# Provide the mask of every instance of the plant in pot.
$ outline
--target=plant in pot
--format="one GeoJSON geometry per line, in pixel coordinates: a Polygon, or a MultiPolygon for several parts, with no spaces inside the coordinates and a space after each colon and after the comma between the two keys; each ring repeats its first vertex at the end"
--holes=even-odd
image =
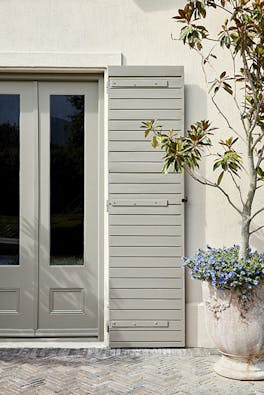
{"type": "MultiPolygon", "coordinates": [[[[184,258],[184,265],[190,270],[193,278],[203,280],[203,297],[205,305],[208,328],[214,341],[222,356],[215,366],[215,371],[221,375],[235,379],[248,380],[264,380],[264,254],[250,250],[250,237],[261,230],[264,225],[254,225],[255,220],[264,212],[263,200],[261,194],[264,183],[264,45],[264,0],[187,0],[184,8],[178,10],[178,15],[174,17],[177,22],[181,23],[180,40],[201,55],[201,65],[207,82],[218,65],[218,52],[223,51],[224,56],[230,56],[231,72],[220,70],[209,83],[209,95],[213,104],[225,123],[225,129],[221,134],[220,139],[209,121],[203,120],[194,123],[184,135],[172,131],[164,132],[157,121],[152,120],[142,123],[146,137],[152,135],[151,141],[154,148],[158,146],[165,150],[163,172],[167,173],[171,168],[178,172],[185,172],[198,182],[219,191],[240,217],[241,229],[240,247],[236,245],[229,248],[213,248],[199,249],[194,256],[184,258]],[[207,21],[210,17],[214,18],[214,13],[221,13],[224,19],[218,32],[209,32],[207,21]],[[213,178],[204,177],[199,171],[199,165],[206,156],[207,162],[211,161],[213,178]],[[237,112],[237,124],[233,125],[226,111],[225,93],[237,112]],[[256,202],[262,204],[256,208],[256,202]]],[[[217,28],[213,22],[212,29],[217,28]]]]}

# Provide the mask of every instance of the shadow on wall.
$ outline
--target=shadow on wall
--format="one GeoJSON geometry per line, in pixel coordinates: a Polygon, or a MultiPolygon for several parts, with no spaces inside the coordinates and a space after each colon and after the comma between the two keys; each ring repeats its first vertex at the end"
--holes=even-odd
{"type": "MultiPolygon", "coordinates": [[[[185,192],[188,199],[185,212],[185,255],[193,254],[198,247],[205,247],[206,241],[205,229],[206,225],[206,190],[204,186],[193,180],[190,176],[185,176],[185,192]]],[[[186,291],[186,329],[186,342],[187,346],[197,346],[201,340],[201,321],[200,312],[202,311],[199,304],[202,300],[201,287],[200,281],[194,280],[186,273],[185,287],[186,291]]],[[[191,124],[197,121],[207,118],[207,97],[206,92],[196,85],[190,85],[186,84],[184,93],[185,95],[185,130],[189,129],[191,124]]],[[[206,163],[203,163],[199,170],[202,175],[205,175],[206,163]]]]}
{"type": "MultiPolygon", "coordinates": [[[[206,242],[205,238],[206,216],[205,208],[206,188],[192,179],[192,178],[186,175],[186,194],[188,198],[188,203],[186,209],[186,228],[187,232],[186,237],[186,254],[191,254],[199,247],[205,247],[206,242]]],[[[185,85],[185,130],[189,129],[191,124],[202,119],[207,119],[207,97],[205,92],[198,85],[185,85]]],[[[200,167],[199,172],[203,175],[205,175],[206,164],[204,160],[200,167]]]]}
{"type": "MultiPolygon", "coordinates": [[[[134,0],[134,1],[138,7],[147,12],[153,12],[157,11],[174,9],[175,11],[180,5],[181,4],[176,4],[175,0],[134,0]]],[[[179,3],[184,3],[180,1],[179,1],[179,3]]]]}
{"type": "MultiPolygon", "coordinates": [[[[260,252],[264,252],[264,231],[262,228],[261,230],[257,232],[252,235],[250,243],[253,249],[255,249],[260,252]]],[[[257,223],[255,224],[253,223],[252,229],[255,229],[257,228],[262,225],[257,223]]]]}

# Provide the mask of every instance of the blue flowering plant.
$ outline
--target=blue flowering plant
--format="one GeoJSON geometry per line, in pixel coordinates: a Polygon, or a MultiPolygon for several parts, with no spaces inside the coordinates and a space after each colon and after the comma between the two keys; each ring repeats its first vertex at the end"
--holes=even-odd
{"type": "Polygon", "coordinates": [[[213,248],[209,246],[204,250],[198,249],[193,256],[183,258],[183,266],[189,269],[192,278],[210,282],[214,286],[219,290],[223,289],[234,290],[238,292],[242,299],[246,300],[250,294],[254,291],[255,287],[263,283],[264,283],[264,253],[259,253],[256,251],[249,250],[246,258],[241,257],[239,249],[239,246],[235,245],[227,248],[213,248]]]}

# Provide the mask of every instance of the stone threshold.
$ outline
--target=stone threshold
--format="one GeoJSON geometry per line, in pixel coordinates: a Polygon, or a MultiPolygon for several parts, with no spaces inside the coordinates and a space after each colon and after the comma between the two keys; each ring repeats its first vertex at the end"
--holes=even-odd
{"type": "Polygon", "coordinates": [[[217,350],[212,348],[154,348],[156,349],[149,348],[145,348],[136,349],[132,348],[122,349],[111,349],[106,347],[102,348],[96,347],[87,347],[83,345],[81,347],[77,346],[71,348],[69,347],[64,348],[62,347],[18,347],[14,348],[4,347],[0,346],[0,360],[5,355],[13,356],[34,357],[46,357],[54,355],[59,356],[71,356],[75,355],[84,356],[92,355],[109,357],[113,356],[123,356],[127,355],[131,356],[158,355],[169,355],[181,357],[200,357],[219,354],[217,350]]]}

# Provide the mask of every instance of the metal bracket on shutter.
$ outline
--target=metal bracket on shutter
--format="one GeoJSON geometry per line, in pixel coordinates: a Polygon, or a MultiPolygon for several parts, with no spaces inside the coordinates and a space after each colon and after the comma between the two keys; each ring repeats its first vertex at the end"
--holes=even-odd
{"type": "Polygon", "coordinates": [[[149,88],[154,87],[167,88],[169,84],[168,80],[152,79],[115,79],[111,78],[110,81],[110,88],[145,88],[143,87],[149,88]]]}
{"type": "Polygon", "coordinates": [[[148,327],[146,328],[165,327],[169,327],[169,321],[127,321],[124,320],[120,321],[110,321],[110,327],[111,329],[128,328],[141,328],[148,327]]]}
{"type": "Polygon", "coordinates": [[[152,199],[154,200],[146,199],[133,199],[135,200],[129,199],[119,199],[117,200],[111,200],[108,204],[114,207],[122,206],[123,207],[133,207],[131,206],[138,207],[164,207],[168,206],[168,200],[162,199],[163,200],[157,199],[152,199]]]}

